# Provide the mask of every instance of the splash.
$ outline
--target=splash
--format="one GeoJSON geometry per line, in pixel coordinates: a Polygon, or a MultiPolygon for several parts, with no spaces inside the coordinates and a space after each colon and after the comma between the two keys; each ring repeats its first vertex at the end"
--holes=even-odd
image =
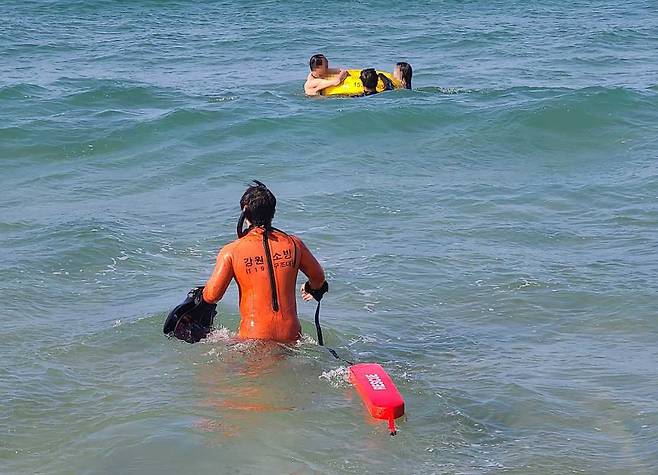
{"type": "Polygon", "coordinates": [[[235,341],[237,333],[230,330],[224,327],[219,328],[215,329],[206,336],[207,337],[200,341],[205,344],[216,344],[221,342],[228,343],[235,341]]]}
{"type": "Polygon", "coordinates": [[[314,346],[318,344],[316,340],[311,336],[308,334],[303,334],[301,338],[296,342],[295,342],[294,346],[299,348],[300,347],[307,345],[314,345],[314,346]]]}
{"type": "Polygon", "coordinates": [[[328,381],[331,386],[337,388],[347,387],[350,385],[349,378],[349,372],[348,368],[344,366],[339,367],[328,371],[323,372],[318,378],[328,381]]]}

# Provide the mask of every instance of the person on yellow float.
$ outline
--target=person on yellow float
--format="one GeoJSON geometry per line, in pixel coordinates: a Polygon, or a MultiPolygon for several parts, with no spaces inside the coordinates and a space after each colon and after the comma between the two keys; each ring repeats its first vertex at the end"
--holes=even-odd
{"type": "Polygon", "coordinates": [[[309,65],[311,71],[307,77],[304,87],[305,94],[309,96],[316,96],[321,94],[321,91],[329,87],[339,85],[348,75],[348,71],[341,69],[330,69],[328,59],[322,54],[314,54],[309,61],[309,65]]]}
{"type": "Polygon", "coordinates": [[[401,88],[406,89],[412,89],[411,83],[413,70],[410,64],[406,62],[398,62],[395,66],[392,74],[393,78],[401,84],[401,88]]]}
{"type": "Polygon", "coordinates": [[[364,90],[362,96],[369,96],[381,92],[395,89],[393,82],[388,77],[381,73],[379,73],[373,68],[368,68],[361,71],[359,76],[364,90]],[[378,91],[377,88],[380,79],[384,86],[382,91],[378,91]]]}
{"type": "Polygon", "coordinates": [[[321,54],[315,54],[309,61],[311,72],[307,78],[305,85],[305,93],[310,96],[350,96],[354,97],[366,96],[385,91],[396,89],[411,89],[412,69],[411,64],[404,62],[397,62],[393,69],[393,73],[378,71],[371,68],[356,70],[330,69],[326,57],[321,54]],[[377,85],[372,86],[375,80],[377,85]]]}

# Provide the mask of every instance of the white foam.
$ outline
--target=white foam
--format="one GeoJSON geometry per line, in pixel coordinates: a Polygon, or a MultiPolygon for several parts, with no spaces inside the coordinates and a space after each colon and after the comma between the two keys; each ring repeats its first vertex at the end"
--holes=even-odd
{"type": "Polygon", "coordinates": [[[220,327],[215,329],[206,336],[201,342],[208,344],[215,344],[221,342],[231,342],[235,340],[237,333],[230,330],[224,327],[220,327]]]}
{"type": "Polygon", "coordinates": [[[328,371],[323,372],[319,377],[319,379],[323,379],[328,381],[331,386],[338,388],[345,387],[349,386],[349,372],[348,368],[344,366],[339,367],[328,371]]]}

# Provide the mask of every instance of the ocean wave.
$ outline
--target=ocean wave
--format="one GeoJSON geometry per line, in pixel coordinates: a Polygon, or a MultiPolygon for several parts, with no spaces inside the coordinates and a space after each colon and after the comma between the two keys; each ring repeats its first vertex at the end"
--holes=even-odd
{"type": "Polygon", "coordinates": [[[45,97],[50,93],[49,89],[35,84],[23,83],[18,83],[0,87],[0,101],[9,100],[37,99],[45,97]]]}
{"type": "MultiPolygon", "coordinates": [[[[154,147],[172,139],[198,144],[217,144],[218,140],[258,136],[271,142],[282,133],[300,141],[309,135],[352,138],[359,134],[388,134],[393,126],[397,132],[419,133],[435,130],[451,133],[460,124],[472,131],[479,129],[513,133],[541,133],[562,134],[566,137],[586,137],[592,132],[614,126],[618,132],[652,126],[658,117],[658,96],[655,89],[608,88],[602,87],[575,89],[518,87],[503,89],[481,89],[427,87],[414,91],[393,92],[372,98],[309,99],[294,95],[264,91],[246,98],[229,93],[215,96],[184,96],[175,91],[138,84],[109,81],[66,81],[66,94],[60,95],[51,116],[45,115],[0,129],[0,135],[9,142],[28,140],[51,123],[67,123],[68,134],[50,135],[51,145],[68,146],[65,152],[87,156],[143,146],[154,147]],[[94,127],[85,127],[90,122],[88,111],[93,113],[94,127]]],[[[18,85],[0,89],[0,103],[33,94],[32,102],[40,102],[39,96],[53,93],[48,89],[26,85],[18,85]]],[[[29,104],[22,109],[27,113],[43,111],[43,105],[29,104]]]]}
{"type": "Polygon", "coordinates": [[[59,88],[64,88],[62,100],[71,107],[88,107],[117,108],[131,110],[143,108],[168,108],[175,107],[184,103],[189,103],[192,98],[186,96],[179,91],[157,87],[151,85],[120,80],[112,80],[61,78],[54,84],[59,88]]]}

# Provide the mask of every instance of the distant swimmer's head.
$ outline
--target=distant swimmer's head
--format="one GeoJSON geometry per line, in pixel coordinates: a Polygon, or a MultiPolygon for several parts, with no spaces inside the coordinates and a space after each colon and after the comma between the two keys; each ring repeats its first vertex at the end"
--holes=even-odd
{"type": "Polygon", "coordinates": [[[328,61],[326,57],[322,54],[314,54],[309,61],[310,71],[320,76],[326,75],[328,71],[328,61]]]}
{"type": "Polygon", "coordinates": [[[360,75],[361,81],[364,87],[364,92],[376,92],[378,81],[378,75],[375,69],[371,68],[361,70],[360,75]]]}
{"type": "Polygon", "coordinates": [[[264,184],[257,180],[254,180],[252,185],[247,188],[240,201],[240,206],[245,217],[253,226],[270,226],[275,213],[276,199],[272,193],[264,184]]]}
{"type": "Polygon", "coordinates": [[[411,89],[411,84],[413,71],[411,65],[405,62],[398,62],[394,68],[393,77],[402,83],[402,87],[406,89],[411,89]]]}

